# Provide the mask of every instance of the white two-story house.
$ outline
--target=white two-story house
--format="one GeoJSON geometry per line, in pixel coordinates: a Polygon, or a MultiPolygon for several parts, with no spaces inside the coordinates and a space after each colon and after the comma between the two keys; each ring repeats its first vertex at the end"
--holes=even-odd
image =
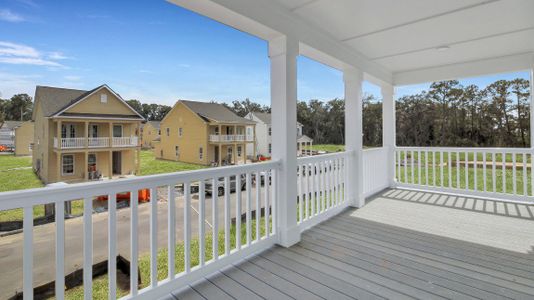
{"type": "MultiPolygon", "coordinates": [[[[256,122],[256,150],[255,148],[257,154],[265,157],[270,157],[272,151],[271,136],[272,132],[271,125],[271,113],[251,112],[244,117],[256,122]]],[[[313,142],[313,139],[303,134],[303,125],[297,121],[297,155],[300,156],[310,155],[313,142]]],[[[247,147],[247,153],[253,153],[253,144],[249,144],[247,147]]],[[[247,134],[252,134],[253,129],[251,125],[247,129],[247,134]]]]}

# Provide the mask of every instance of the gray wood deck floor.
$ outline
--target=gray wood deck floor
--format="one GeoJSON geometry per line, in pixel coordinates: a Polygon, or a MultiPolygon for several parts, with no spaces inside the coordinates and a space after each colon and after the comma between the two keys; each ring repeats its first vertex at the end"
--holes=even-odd
{"type": "Polygon", "coordinates": [[[422,192],[399,190],[388,190],[378,195],[361,210],[348,209],[337,216],[303,233],[301,242],[290,248],[274,247],[243,262],[222,270],[169,296],[169,299],[445,299],[534,299],[534,206],[515,204],[422,192]]]}

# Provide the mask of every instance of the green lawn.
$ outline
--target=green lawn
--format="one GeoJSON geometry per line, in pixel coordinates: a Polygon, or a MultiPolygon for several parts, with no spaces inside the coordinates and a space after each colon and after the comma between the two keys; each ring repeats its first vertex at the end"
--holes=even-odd
{"type": "MultiPolygon", "coordinates": [[[[312,146],[312,150],[315,151],[335,152],[337,152],[344,151],[345,147],[345,145],[325,144],[313,144],[312,146]]],[[[303,148],[308,150],[310,148],[307,146],[303,147],[303,148]]]]}
{"type": "Polygon", "coordinates": [[[0,155],[0,171],[4,171],[10,169],[16,168],[31,167],[32,165],[32,158],[28,156],[18,157],[17,157],[13,155],[0,155]]]}
{"type": "MultiPolygon", "coordinates": [[[[108,299],[108,275],[104,275],[93,279],[93,299],[108,299]]],[[[139,265],[141,281],[140,289],[147,287],[150,283],[150,255],[146,254],[139,257],[139,265]]],[[[167,248],[158,250],[157,263],[158,280],[162,280],[168,277],[168,265],[167,248]]],[[[176,244],[175,253],[175,268],[177,274],[184,270],[184,244],[181,242],[176,244]]],[[[190,257],[191,267],[199,265],[199,239],[194,237],[191,241],[190,257]]],[[[83,285],[66,291],[65,294],[65,299],[83,299],[83,285]]],[[[212,259],[212,234],[206,231],[205,244],[205,261],[212,259]]],[[[223,255],[225,250],[224,237],[224,229],[218,232],[218,251],[219,255],[223,255]]],[[[236,248],[236,228],[234,224],[231,227],[231,249],[236,248]]],[[[117,298],[125,296],[129,293],[129,289],[123,289],[118,284],[117,293],[117,298]]],[[[245,246],[246,240],[246,228],[242,222],[241,231],[241,244],[245,246]]],[[[261,236],[265,236],[265,220],[262,216],[260,220],[261,236]]],[[[255,228],[256,220],[252,219],[251,225],[252,231],[252,240],[256,239],[256,233],[255,228]]]]}
{"type": "Polygon", "coordinates": [[[145,150],[141,152],[141,175],[148,175],[166,173],[176,172],[183,171],[194,170],[206,168],[206,166],[199,165],[180,162],[156,159],[152,150],[145,150]]]}
{"type": "MultiPolygon", "coordinates": [[[[467,155],[468,166],[467,173],[465,164],[466,158],[465,153],[459,153],[458,159],[461,163],[456,166],[456,153],[450,153],[451,165],[448,164],[449,154],[443,153],[443,165],[441,161],[440,153],[436,153],[435,160],[431,152],[426,158],[423,152],[419,158],[417,151],[413,154],[414,164],[413,170],[411,166],[411,152],[409,152],[406,167],[404,161],[405,161],[404,152],[401,152],[401,159],[402,163],[399,171],[398,160],[397,156],[396,172],[399,182],[420,184],[439,187],[443,184],[444,187],[475,190],[475,186],[478,191],[484,191],[484,177],[486,182],[486,190],[492,192],[494,183],[493,180],[493,168],[491,167],[492,157],[491,153],[486,155],[487,166],[485,172],[482,165],[478,165],[475,173],[474,163],[475,156],[472,152],[467,155]],[[419,172],[419,161],[421,165],[421,169],[419,172]],[[421,182],[419,182],[419,176],[421,176],[421,182]],[[475,174],[476,172],[476,185],[475,182],[475,174]]],[[[510,154],[505,156],[506,167],[504,172],[502,168],[502,154],[495,154],[495,160],[497,164],[495,170],[495,188],[496,192],[513,193],[514,184],[513,175],[513,170],[510,165],[513,160],[510,154]]],[[[516,194],[524,194],[523,155],[516,155],[516,194]]],[[[526,180],[527,194],[532,195],[530,158],[527,156],[526,180]]],[[[477,163],[483,162],[483,154],[477,154],[477,163]]]]}

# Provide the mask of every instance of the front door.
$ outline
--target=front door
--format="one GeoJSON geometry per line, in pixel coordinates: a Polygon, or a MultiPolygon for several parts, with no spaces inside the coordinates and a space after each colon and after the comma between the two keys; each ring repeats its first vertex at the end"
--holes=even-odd
{"type": "Polygon", "coordinates": [[[113,175],[118,174],[118,175],[122,174],[121,166],[122,162],[121,163],[122,156],[120,151],[113,151],[112,156],[112,171],[113,175]]]}
{"type": "Polygon", "coordinates": [[[214,146],[214,162],[218,163],[219,159],[219,146],[214,146]]]}

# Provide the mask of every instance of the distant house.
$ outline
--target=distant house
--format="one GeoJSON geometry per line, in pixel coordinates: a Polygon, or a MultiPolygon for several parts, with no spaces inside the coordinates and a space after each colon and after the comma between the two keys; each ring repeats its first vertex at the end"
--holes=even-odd
{"type": "Polygon", "coordinates": [[[34,136],[34,123],[31,121],[26,121],[21,124],[15,128],[15,155],[20,156],[24,156],[31,155],[32,151],[34,136]]]}
{"type": "Polygon", "coordinates": [[[141,125],[141,146],[144,148],[150,148],[154,147],[153,142],[153,141],[161,139],[160,138],[160,122],[158,121],[149,121],[141,125]]]}
{"type": "Polygon", "coordinates": [[[138,174],[140,165],[140,155],[139,128],[144,118],[126,103],[119,95],[105,84],[88,91],[53,87],[37,86],[34,99],[33,119],[35,124],[33,154],[33,167],[43,182],[48,183],[61,181],[68,182],[74,182],[132,174],[138,174]]]}
{"type": "Polygon", "coordinates": [[[10,149],[13,149],[15,146],[15,128],[19,126],[24,122],[20,121],[4,121],[4,122],[0,127],[0,145],[5,146],[10,149]]]}
{"type": "MultiPolygon", "coordinates": [[[[248,152],[252,152],[255,150],[256,153],[263,156],[270,157],[272,152],[271,123],[271,113],[251,112],[246,115],[245,118],[256,122],[256,149],[251,149],[252,145],[249,145],[248,152]]],[[[297,156],[303,156],[311,153],[311,147],[313,143],[313,139],[303,134],[303,125],[297,121],[297,156]]],[[[253,129],[247,128],[248,132],[253,129]]]]}
{"type": "Polygon", "coordinates": [[[248,153],[245,146],[255,144],[254,132],[255,122],[238,116],[221,104],[183,100],[179,100],[161,122],[160,126],[161,134],[160,141],[154,141],[154,151],[156,157],[164,159],[206,165],[221,165],[245,163],[248,153]],[[245,132],[247,127],[252,128],[250,132],[245,132]]]}

